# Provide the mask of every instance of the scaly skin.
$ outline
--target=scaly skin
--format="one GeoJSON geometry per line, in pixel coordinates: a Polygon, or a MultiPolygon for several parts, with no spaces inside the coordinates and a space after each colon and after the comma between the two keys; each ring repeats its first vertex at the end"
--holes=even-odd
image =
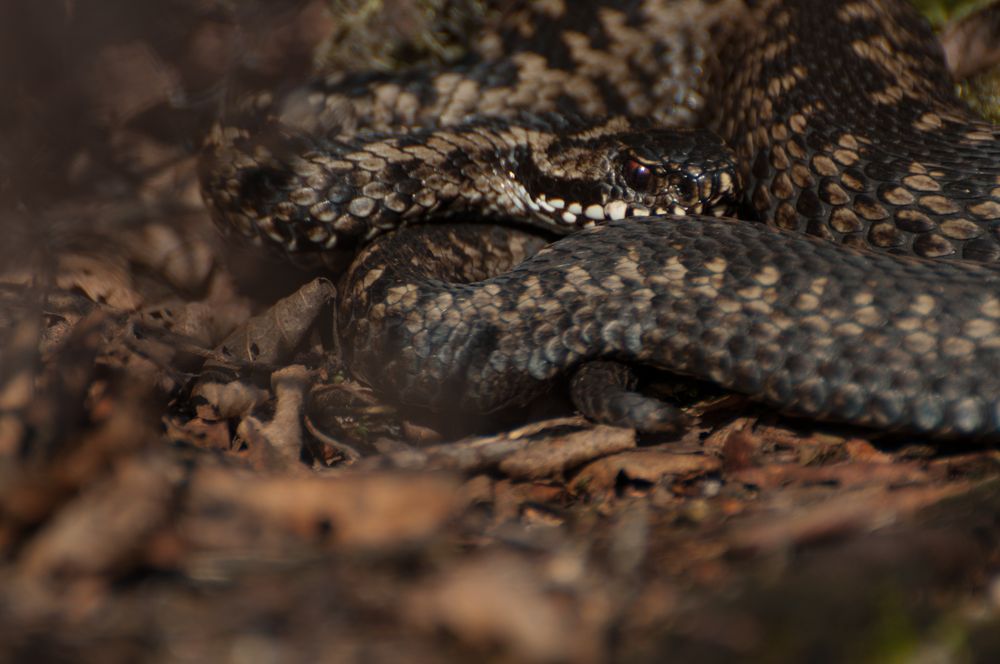
{"type": "Polygon", "coordinates": [[[589,360],[604,359],[654,366],[715,383],[786,411],[819,419],[944,436],[1000,438],[1000,271],[991,266],[872,254],[751,223],[702,217],[620,221],[581,232],[552,244],[508,272],[474,283],[449,283],[483,276],[469,265],[491,261],[499,265],[516,263],[532,246],[522,232],[465,225],[404,229],[362,251],[344,282],[339,317],[346,361],[356,375],[380,391],[428,408],[487,412],[525,403],[545,389],[557,376],[589,360]],[[411,260],[444,245],[449,255],[433,263],[411,260]]]}
{"type": "MultiPolygon", "coordinates": [[[[593,359],[643,363],[716,382],[784,410],[835,421],[938,435],[997,438],[999,390],[997,268],[1000,263],[1000,129],[977,118],[956,98],[938,46],[926,25],[903,0],[725,0],[706,3],[703,19],[686,13],[692,2],[660,0],[552,2],[512,17],[503,29],[483,41],[484,60],[460,70],[375,78],[346,86],[319,84],[306,96],[318,142],[359,136],[359,128],[401,132],[404,141],[438,131],[476,131],[468,114],[491,115],[491,132],[517,128],[517,112],[638,115],[655,120],[649,136],[673,121],[668,111],[673,55],[710,71],[703,84],[678,96],[679,105],[724,136],[740,160],[737,180],[747,185],[746,208],[771,227],[700,218],[612,221],[607,228],[569,237],[504,275],[530,243],[520,232],[479,227],[410,231],[379,241],[359,256],[342,290],[346,359],[352,372],[393,396],[433,408],[491,409],[523,402],[557,376],[593,359]],[[469,262],[457,275],[480,283],[450,285],[428,275],[455,266],[455,258],[469,262]],[[678,48],[676,34],[712,36],[678,48]],[[683,29],[674,33],[664,29],[679,8],[683,29]],[[774,227],[824,238],[828,245],[774,227]],[[434,129],[413,128],[431,117],[434,129]]],[[[378,164],[349,163],[342,180],[310,183],[313,172],[286,168],[302,155],[274,152],[244,129],[223,127],[211,142],[204,189],[219,221],[291,250],[326,247],[341,231],[308,206],[356,201],[365,186],[391,188],[411,175],[391,153],[378,164]],[[236,159],[217,159],[236,144],[236,159]]],[[[433,149],[426,154],[436,169],[462,175],[465,152],[433,149]]],[[[399,221],[350,231],[365,240],[399,221]]],[[[520,205],[505,207],[514,222],[533,221],[520,205]]],[[[438,190],[460,190],[469,183],[445,181],[438,190]]],[[[479,207],[491,220],[505,209],[479,207]]],[[[474,169],[470,182],[479,182],[488,169],[474,169]]]]}

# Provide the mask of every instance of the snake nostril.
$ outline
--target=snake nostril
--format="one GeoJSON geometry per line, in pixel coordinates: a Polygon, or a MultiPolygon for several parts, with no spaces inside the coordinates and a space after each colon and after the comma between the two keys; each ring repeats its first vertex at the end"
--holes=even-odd
{"type": "Polygon", "coordinates": [[[673,192],[678,202],[687,205],[692,205],[701,200],[701,182],[702,178],[691,173],[685,171],[671,173],[667,178],[673,192]]]}

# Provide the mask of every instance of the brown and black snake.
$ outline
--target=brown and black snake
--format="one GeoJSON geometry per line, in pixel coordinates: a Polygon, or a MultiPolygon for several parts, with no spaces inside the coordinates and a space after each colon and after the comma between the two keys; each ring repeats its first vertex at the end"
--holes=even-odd
{"type": "Polygon", "coordinates": [[[213,132],[201,165],[204,196],[220,225],[293,251],[359,252],[340,285],[339,324],[344,359],[353,374],[385,393],[427,408],[488,411],[528,402],[558,377],[573,373],[576,401],[591,415],[653,427],[672,416],[632,392],[626,365],[647,365],[718,384],[791,413],[822,419],[944,437],[1000,438],[1000,129],[974,117],[956,97],[933,33],[902,0],[627,1],[623,2],[548,0],[512,15],[481,41],[480,56],[451,70],[332,77],[284,95],[259,95],[242,102],[213,132]],[[561,233],[590,226],[548,245],[536,233],[503,225],[461,223],[473,215],[493,221],[500,217],[561,233]],[[736,155],[702,130],[668,131],[669,126],[690,123],[716,131],[736,155]],[[600,397],[577,386],[617,384],[600,397]],[[748,221],[716,218],[734,211],[748,221]]]}

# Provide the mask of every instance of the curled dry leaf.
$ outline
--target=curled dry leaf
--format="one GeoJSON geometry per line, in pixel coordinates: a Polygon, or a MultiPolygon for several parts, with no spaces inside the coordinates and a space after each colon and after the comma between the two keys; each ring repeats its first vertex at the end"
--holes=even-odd
{"type": "Polygon", "coordinates": [[[293,294],[280,300],[264,313],[247,321],[225,339],[218,350],[226,356],[245,363],[279,366],[302,341],[325,305],[335,297],[336,291],[332,283],[325,279],[319,278],[304,285],[293,294]]]}

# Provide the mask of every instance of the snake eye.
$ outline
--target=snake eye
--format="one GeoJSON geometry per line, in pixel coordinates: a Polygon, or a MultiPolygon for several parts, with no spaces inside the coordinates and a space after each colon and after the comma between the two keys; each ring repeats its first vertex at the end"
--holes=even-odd
{"type": "Polygon", "coordinates": [[[646,166],[633,159],[629,159],[625,164],[624,173],[627,184],[635,190],[646,190],[649,184],[652,176],[651,170],[646,166]]]}

